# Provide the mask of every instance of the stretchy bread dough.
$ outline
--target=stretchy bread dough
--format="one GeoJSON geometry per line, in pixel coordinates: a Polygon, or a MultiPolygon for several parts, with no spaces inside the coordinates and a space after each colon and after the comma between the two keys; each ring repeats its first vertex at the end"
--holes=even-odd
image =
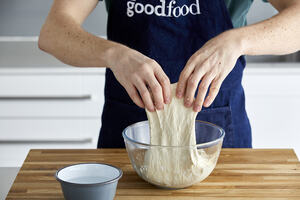
{"type": "Polygon", "coordinates": [[[209,175],[215,166],[215,162],[218,156],[217,154],[209,155],[202,149],[197,150],[197,147],[179,147],[182,146],[196,145],[195,130],[195,121],[197,113],[192,110],[192,108],[186,108],[183,103],[183,98],[179,99],[175,97],[176,84],[171,84],[172,94],[172,101],[169,105],[165,105],[164,110],[159,110],[152,112],[146,111],[149,122],[150,130],[150,141],[152,145],[172,146],[176,146],[175,148],[159,147],[152,147],[146,151],[144,161],[144,166],[141,172],[145,179],[154,184],[167,187],[178,188],[186,187],[194,183],[201,181],[209,175]]]}

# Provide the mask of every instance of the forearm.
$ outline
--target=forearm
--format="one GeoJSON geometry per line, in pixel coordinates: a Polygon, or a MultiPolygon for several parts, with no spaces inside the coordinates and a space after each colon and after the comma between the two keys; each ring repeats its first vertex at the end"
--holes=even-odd
{"type": "Polygon", "coordinates": [[[247,55],[280,55],[292,53],[300,50],[300,3],[295,3],[295,4],[284,9],[277,15],[271,18],[266,20],[259,23],[233,30],[234,34],[241,42],[242,54],[247,55]]]}
{"type": "Polygon", "coordinates": [[[51,54],[61,61],[67,64],[80,67],[108,67],[113,55],[112,55],[116,48],[119,48],[121,45],[117,43],[98,37],[87,32],[81,28],[80,24],[79,24],[72,20],[72,18],[67,16],[49,16],[41,31],[39,41],[39,48],[51,54]]]}

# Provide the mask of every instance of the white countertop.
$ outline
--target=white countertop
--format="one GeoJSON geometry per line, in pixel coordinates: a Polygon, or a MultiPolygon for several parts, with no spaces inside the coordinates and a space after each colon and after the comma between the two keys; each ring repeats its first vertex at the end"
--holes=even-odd
{"type": "Polygon", "coordinates": [[[20,168],[10,167],[0,167],[0,175],[1,179],[0,186],[0,200],[4,200],[6,197],[14,181],[16,176],[19,171],[20,168]]]}

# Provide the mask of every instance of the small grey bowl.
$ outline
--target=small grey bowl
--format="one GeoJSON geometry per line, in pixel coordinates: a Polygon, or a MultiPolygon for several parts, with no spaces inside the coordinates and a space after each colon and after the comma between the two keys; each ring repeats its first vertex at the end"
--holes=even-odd
{"type": "Polygon", "coordinates": [[[72,165],[59,169],[55,174],[56,179],[60,182],[63,193],[66,200],[113,200],[116,192],[118,181],[122,176],[123,173],[121,169],[111,165],[100,163],[82,163],[72,165]]]}

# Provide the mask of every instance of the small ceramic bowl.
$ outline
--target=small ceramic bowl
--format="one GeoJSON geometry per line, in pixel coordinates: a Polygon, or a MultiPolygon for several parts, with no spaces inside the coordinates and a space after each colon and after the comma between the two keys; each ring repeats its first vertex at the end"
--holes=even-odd
{"type": "Polygon", "coordinates": [[[55,175],[56,179],[60,182],[63,193],[66,200],[81,200],[85,199],[90,200],[113,200],[116,192],[118,181],[122,176],[123,173],[121,169],[111,165],[98,163],[82,163],[68,166],[61,169],[57,171],[55,175]]]}

